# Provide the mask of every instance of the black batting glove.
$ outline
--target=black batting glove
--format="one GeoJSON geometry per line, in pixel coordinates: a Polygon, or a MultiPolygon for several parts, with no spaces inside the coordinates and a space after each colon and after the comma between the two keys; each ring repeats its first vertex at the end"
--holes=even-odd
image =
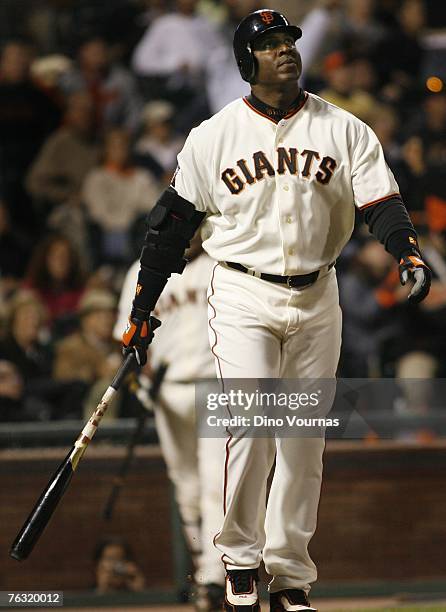
{"type": "Polygon", "coordinates": [[[403,286],[410,280],[414,283],[412,288],[409,294],[408,299],[411,304],[416,304],[422,301],[428,294],[430,289],[432,274],[429,268],[422,259],[420,254],[414,250],[402,255],[399,265],[399,273],[400,281],[403,286]]]}
{"type": "Polygon", "coordinates": [[[133,307],[125,330],[122,337],[124,355],[134,352],[139,365],[142,366],[147,362],[147,350],[154,337],[155,330],[162,324],[157,318],[150,316],[149,312],[133,307]]]}

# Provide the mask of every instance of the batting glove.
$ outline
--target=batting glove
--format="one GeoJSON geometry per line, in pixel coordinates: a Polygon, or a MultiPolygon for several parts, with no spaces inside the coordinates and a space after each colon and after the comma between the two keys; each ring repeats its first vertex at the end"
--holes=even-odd
{"type": "Polygon", "coordinates": [[[428,294],[430,289],[432,276],[431,271],[421,258],[420,253],[413,251],[403,255],[399,264],[399,273],[400,281],[403,286],[410,280],[414,283],[408,297],[409,303],[416,304],[422,301],[428,294]]]}
{"type": "Polygon", "coordinates": [[[134,351],[139,365],[142,366],[147,362],[147,349],[153,339],[155,330],[162,324],[156,317],[149,316],[149,312],[133,307],[125,330],[122,337],[124,356],[134,351]]]}

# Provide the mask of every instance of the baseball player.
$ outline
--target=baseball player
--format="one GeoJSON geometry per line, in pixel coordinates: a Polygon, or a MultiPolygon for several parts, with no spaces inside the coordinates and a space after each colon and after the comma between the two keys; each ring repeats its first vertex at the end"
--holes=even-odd
{"type": "MultiPolygon", "coordinates": [[[[157,304],[156,315],[163,319],[163,325],[157,334],[157,341],[150,349],[150,364],[155,369],[163,362],[169,365],[160,391],[159,406],[155,411],[156,426],[169,477],[173,484],[187,544],[192,556],[195,569],[193,599],[197,612],[209,612],[222,609],[224,594],[224,568],[221,562],[221,553],[213,546],[213,537],[220,527],[223,519],[223,473],[221,467],[224,461],[225,440],[198,437],[195,415],[195,395],[200,379],[215,379],[214,360],[209,346],[207,328],[207,289],[214,262],[201,248],[201,239],[198,232],[186,254],[189,262],[184,274],[172,276],[157,304]]],[[[136,261],[128,272],[121,293],[118,318],[114,332],[115,338],[120,339],[125,328],[131,306],[140,265],[136,261]]]]}
{"type": "MultiPolygon", "coordinates": [[[[178,158],[178,167],[170,187],[162,195],[150,214],[132,312],[123,340],[126,350],[135,350],[141,363],[158,321],[150,315],[171,272],[181,272],[184,266],[182,254],[196,228],[204,221],[204,248],[216,262],[209,287],[209,333],[219,378],[335,378],[341,344],[341,316],[334,263],[353,232],[355,207],[361,210],[372,233],[398,261],[402,285],[410,281],[409,301],[418,302],[428,294],[431,276],[418,247],[417,236],[402,201],[397,184],[384,159],[380,143],[370,128],[352,115],[300,88],[301,60],[295,44],[303,33],[278,12],[264,8],[244,18],[234,34],[234,52],[242,77],[251,84],[251,95],[233,102],[191,132],[178,158]]],[[[215,541],[226,567],[225,610],[236,612],[260,610],[257,588],[259,563],[263,560],[270,579],[270,611],[313,610],[307,597],[316,576],[316,569],[307,549],[316,525],[321,482],[324,440],[320,438],[238,438],[229,434],[226,445],[224,505],[225,517],[215,541]],[[275,469],[268,501],[265,508],[266,480],[275,459],[275,469]]]]}

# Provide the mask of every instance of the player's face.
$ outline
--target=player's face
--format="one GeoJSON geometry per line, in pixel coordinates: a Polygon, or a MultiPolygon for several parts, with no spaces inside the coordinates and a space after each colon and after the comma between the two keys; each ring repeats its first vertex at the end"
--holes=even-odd
{"type": "Polygon", "coordinates": [[[301,63],[301,59],[295,45],[294,39],[290,34],[285,31],[275,31],[271,32],[267,32],[259,37],[252,43],[252,47],[258,66],[256,74],[256,84],[275,84],[283,82],[296,81],[300,76],[302,68],[301,63]]]}

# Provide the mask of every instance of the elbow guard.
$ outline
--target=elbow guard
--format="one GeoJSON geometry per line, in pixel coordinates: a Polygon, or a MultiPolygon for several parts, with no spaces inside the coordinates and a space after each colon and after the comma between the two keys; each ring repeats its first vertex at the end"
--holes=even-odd
{"type": "Polygon", "coordinates": [[[147,218],[147,230],[140,260],[141,266],[136,293],[134,301],[134,306],[149,312],[153,309],[168,279],[172,273],[182,273],[186,264],[184,253],[189,246],[191,240],[206,214],[196,210],[194,205],[180,196],[173,187],[168,187],[161,196],[147,218]]]}

